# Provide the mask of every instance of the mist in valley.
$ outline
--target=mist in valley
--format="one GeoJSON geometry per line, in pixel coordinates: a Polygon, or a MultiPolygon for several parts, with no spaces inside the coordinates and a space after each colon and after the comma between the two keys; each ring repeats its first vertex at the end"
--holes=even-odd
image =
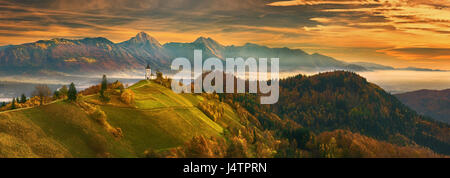
{"type": "MultiPolygon", "coordinates": [[[[396,70],[377,70],[375,71],[356,72],[360,75],[368,80],[368,81],[376,84],[392,94],[401,93],[423,89],[441,90],[450,88],[450,71],[418,71],[396,70]]],[[[11,101],[13,97],[19,97],[22,93],[29,97],[30,97],[35,86],[39,84],[47,84],[51,90],[55,90],[64,85],[68,85],[73,81],[79,91],[93,85],[99,84],[103,76],[99,75],[86,76],[76,75],[54,76],[45,75],[45,76],[15,75],[17,76],[6,76],[0,77],[0,102],[7,102],[11,101]]],[[[117,80],[125,84],[131,85],[144,78],[143,75],[131,74],[129,75],[122,74],[118,75],[107,75],[109,83],[117,80]]],[[[301,74],[310,76],[324,71],[292,71],[290,72],[280,72],[280,78],[285,78],[301,74]]],[[[173,77],[171,73],[168,77],[173,77]]]]}

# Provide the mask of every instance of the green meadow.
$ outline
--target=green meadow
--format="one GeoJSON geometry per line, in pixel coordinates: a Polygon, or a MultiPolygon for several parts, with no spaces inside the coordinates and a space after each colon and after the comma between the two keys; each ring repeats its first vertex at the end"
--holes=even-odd
{"type": "Polygon", "coordinates": [[[0,113],[0,157],[143,157],[146,149],[162,150],[181,146],[195,136],[209,136],[222,137],[225,130],[232,127],[236,128],[243,127],[236,113],[229,105],[220,102],[224,107],[224,117],[219,121],[215,122],[198,109],[197,105],[207,99],[199,95],[191,94],[177,94],[165,87],[150,81],[141,81],[129,87],[135,94],[135,101],[128,106],[113,98],[109,103],[101,103],[96,101],[97,95],[82,96],[81,100],[98,107],[105,113],[107,122],[114,128],[120,128],[122,132],[122,137],[116,137],[95,120],[90,117],[77,102],[58,101],[50,104],[33,108],[0,113]]]}

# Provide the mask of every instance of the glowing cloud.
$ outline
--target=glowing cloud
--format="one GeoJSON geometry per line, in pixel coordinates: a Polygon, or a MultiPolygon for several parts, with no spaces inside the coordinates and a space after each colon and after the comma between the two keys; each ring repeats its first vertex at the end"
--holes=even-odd
{"type": "Polygon", "coordinates": [[[380,4],[380,1],[378,0],[340,0],[342,1],[336,0],[291,0],[287,1],[282,1],[270,3],[267,5],[272,6],[289,6],[308,5],[312,5],[331,4],[352,5],[363,5],[376,4],[380,4]]]}
{"type": "Polygon", "coordinates": [[[450,69],[446,55],[422,56],[413,57],[411,53],[400,52],[391,49],[447,48],[450,43],[450,1],[444,0],[283,0],[276,1],[250,0],[146,0],[139,1],[127,0],[108,1],[102,0],[49,0],[43,1],[5,0],[0,2],[0,20],[0,45],[17,44],[52,38],[64,38],[105,37],[115,42],[121,42],[141,31],[145,31],[158,38],[161,43],[170,42],[191,42],[199,36],[210,36],[225,45],[241,45],[248,42],[275,47],[287,47],[304,49],[311,53],[317,52],[344,60],[373,62],[400,67],[416,65],[420,60],[431,59],[444,62],[430,64],[425,67],[450,69]]]}

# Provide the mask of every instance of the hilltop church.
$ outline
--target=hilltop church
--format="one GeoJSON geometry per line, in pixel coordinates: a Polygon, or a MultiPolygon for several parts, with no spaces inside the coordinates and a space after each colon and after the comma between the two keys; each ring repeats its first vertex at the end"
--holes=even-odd
{"type": "Polygon", "coordinates": [[[150,80],[153,79],[154,76],[151,72],[151,70],[149,65],[148,63],[145,69],[145,78],[146,80],[150,80]]]}

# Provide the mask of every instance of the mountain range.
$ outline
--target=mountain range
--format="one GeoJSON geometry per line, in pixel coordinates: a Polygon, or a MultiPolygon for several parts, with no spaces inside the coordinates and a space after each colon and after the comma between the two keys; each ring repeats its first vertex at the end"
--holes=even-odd
{"type": "Polygon", "coordinates": [[[140,32],[134,37],[126,41],[118,43],[114,43],[107,39],[101,37],[80,39],[76,40],[57,38],[49,40],[41,40],[36,42],[17,45],[0,46],[0,68],[4,75],[9,74],[31,74],[44,71],[62,72],[69,74],[91,74],[114,72],[114,73],[139,71],[148,64],[154,69],[164,71],[169,71],[171,60],[177,57],[186,57],[193,60],[193,53],[194,49],[199,49],[203,50],[203,58],[215,57],[222,59],[229,57],[263,57],[268,58],[275,57],[280,58],[280,70],[284,71],[299,70],[330,70],[337,69],[355,71],[378,70],[391,70],[395,68],[371,63],[349,63],[335,59],[331,57],[316,53],[310,55],[304,51],[299,49],[279,48],[272,48],[265,46],[250,43],[240,46],[225,46],[210,38],[200,37],[193,42],[189,43],[180,43],[170,42],[162,45],[153,37],[144,32],[140,32]]]}

